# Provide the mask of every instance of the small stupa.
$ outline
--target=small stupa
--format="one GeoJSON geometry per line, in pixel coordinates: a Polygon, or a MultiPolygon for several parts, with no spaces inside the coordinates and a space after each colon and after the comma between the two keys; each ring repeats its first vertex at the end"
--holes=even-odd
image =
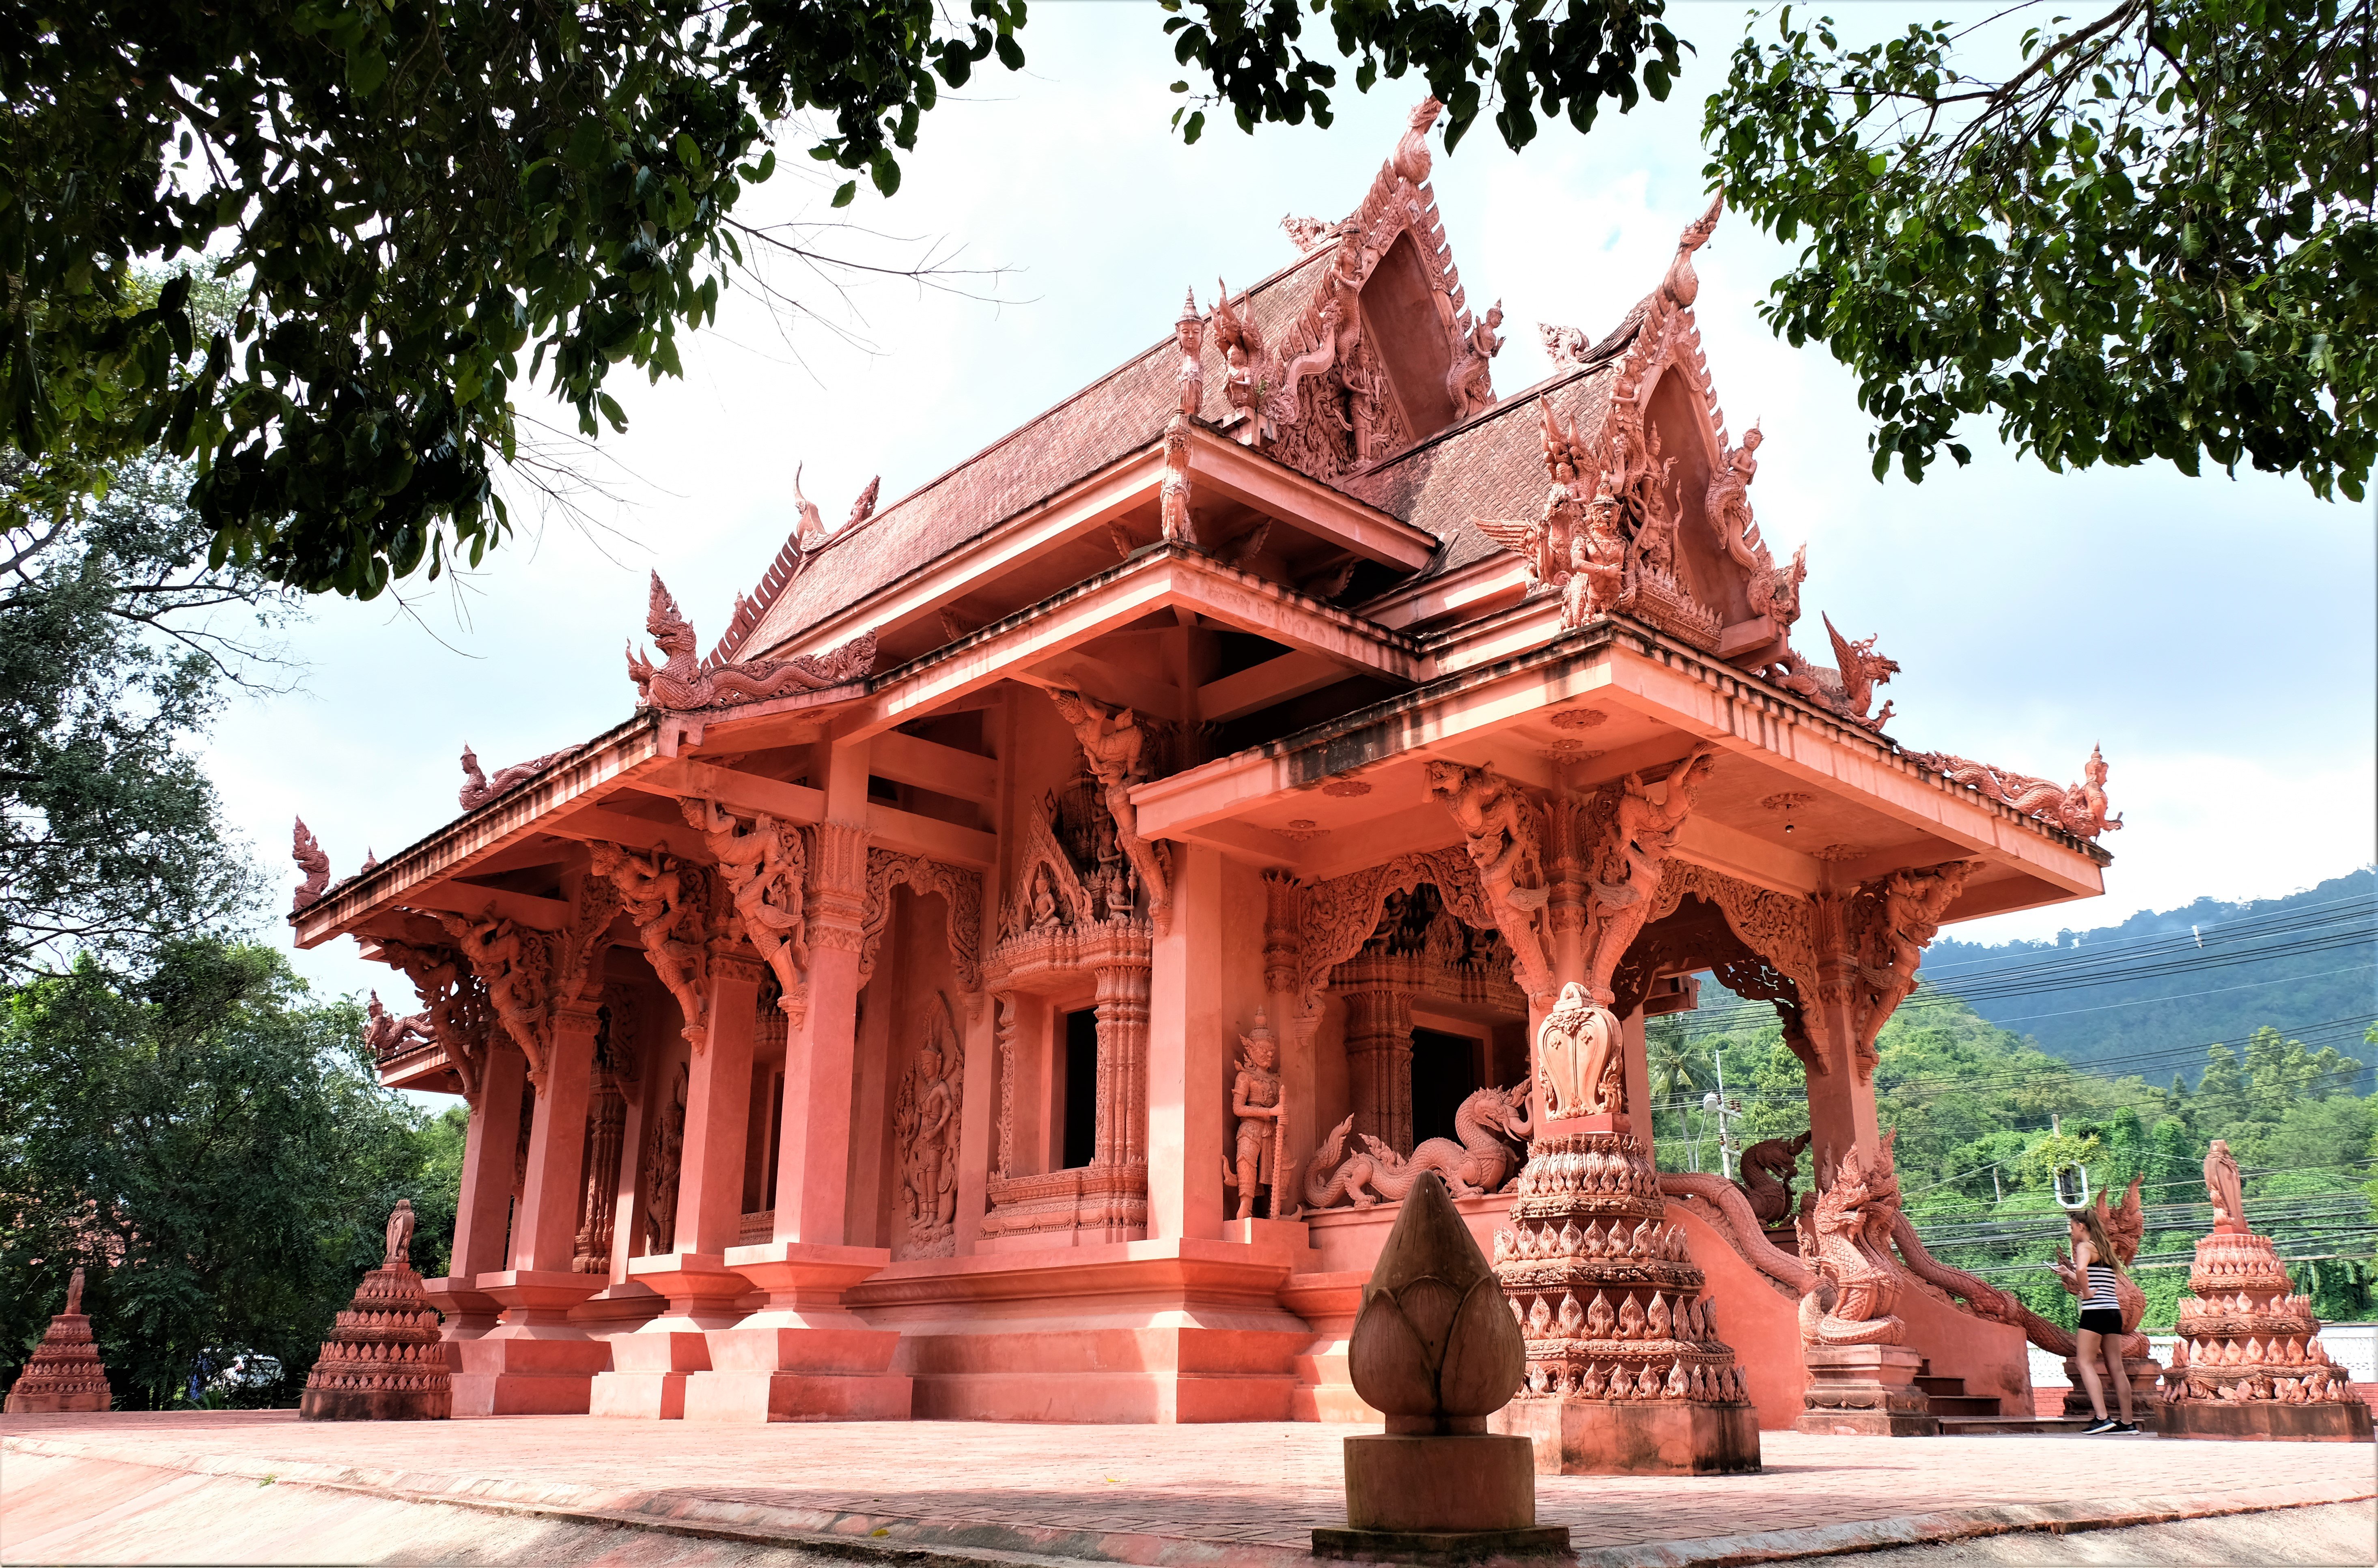
{"type": "Polygon", "coordinates": [[[301,1397],[300,1418],[318,1420],[392,1420],[449,1418],[452,1402],[448,1347],[439,1335],[439,1316],[408,1259],[415,1220],[409,1200],[400,1200],[389,1219],[384,1263],[366,1275],[348,1308],[338,1314],[330,1338],[325,1342],[301,1397]]]}
{"type": "Polygon", "coordinates": [[[2167,1437],[2372,1442],[2372,1412],[2316,1339],[2320,1325],[2307,1299],[2297,1293],[2271,1239],[2252,1231],[2243,1213],[2240,1173],[2224,1140],[2215,1140],[2204,1164],[2204,1180],[2214,1206],[2215,1230],[2195,1243],[2190,1295],[2180,1301],[2172,1365],[2165,1376],[2163,1435],[2167,1437]]]}
{"type": "Polygon", "coordinates": [[[5,1412],[11,1415],[108,1411],[113,1398],[105,1369],[97,1353],[89,1317],[79,1310],[85,1272],[78,1266],[71,1275],[64,1311],[54,1317],[42,1339],[5,1401],[5,1412]]]}

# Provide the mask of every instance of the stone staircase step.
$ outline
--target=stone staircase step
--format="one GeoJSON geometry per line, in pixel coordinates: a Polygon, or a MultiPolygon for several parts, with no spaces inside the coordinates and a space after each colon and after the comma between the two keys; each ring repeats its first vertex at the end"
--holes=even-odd
{"type": "Polygon", "coordinates": [[[1988,1435],[2010,1434],[2046,1435],[2069,1432],[2077,1433],[2093,1422],[2089,1418],[2023,1417],[2001,1415],[1943,1415],[1939,1418],[1942,1435],[1988,1435]]]}

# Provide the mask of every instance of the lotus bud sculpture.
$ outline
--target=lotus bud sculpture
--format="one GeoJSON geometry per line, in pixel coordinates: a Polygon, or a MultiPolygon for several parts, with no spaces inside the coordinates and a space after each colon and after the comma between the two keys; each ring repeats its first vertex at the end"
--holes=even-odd
{"type": "Polygon", "coordinates": [[[1424,1172],[1405,1199],[1363,1296],[1348,1354],[1354,1388],[1364,1401],[1386,1415],[1387,1432],[1402,1434],[1469,1434],[1484,1432],[1486,1417],[1511,1400],[1526,1370],[1525,1346],[1506,1298],[1437,1174],[1424,1172]]]}
{"type": "Polygon", "coordinates": [[[1486,1418],[1512,1400],[1527,1370],[1525,1345],[1509,1302],[1436,1172],[1422,1173],[1405,1197],[1367,1286],[1347,1352],[1352,1382],[1361,1398],[1386,1417],[1386,1432],[1344,1439],[1348,1527],[1313,1530],[1314,1552],[1324,1558],[1439,1562],[1569,1555],[1568,1530],[1535,1522],[1534,1446],[1527,1437],[1487,1433],[1486,1418]]]}

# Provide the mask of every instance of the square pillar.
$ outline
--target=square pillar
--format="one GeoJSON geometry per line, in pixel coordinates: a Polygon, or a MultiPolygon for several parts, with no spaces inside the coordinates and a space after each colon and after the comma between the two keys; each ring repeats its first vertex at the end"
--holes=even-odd
{"type": "Polygon", "coordinates": [[[961,1021],[965,1056],[954,1256],[971,1254],[988,1208],[987,1186],[996,1136],[994,1105],[997,1089],[997,1033],[990,997],[979,991],[966,997],[961,1021]]]}
{"type": "Polygon", "coordinates": [[[867,831],[848,821],[822,821],[812,829],[811,892],[806,929],[810,945],[808,1015],[802,1027],[788,1032],[773,1239],[837,1247],[847,1239],[856,1032],[865,895],[867,831]]]}
{"type": "Polygon", "coordinates": [[[546,1063],[535,1098],[527,1167],[512,1254],[517,1268],[532,1272],[570,1272],[573,1269],[582,1199],[588,1099],[598,1021],[592,1007],[558,1009],[553,1018],[546,1063]]]}
{"type": "Polygon", "coordinates": [[[1225,1156],[1223,1123],[1229,1053],[1219,979],[1222,958],[1221,862],[1219,851],[1200,844],[1176,843],[1169,928],[1155,939],[1150,985],[1147,1065],[1148,1232],[1151,1239],[1219,1238],[1223,1217],[1221,1172],[1225,1156]]]}
{"type": "Polygon", "coordinates": [[[755,1020],[763,969],[757,957],[713,952],[705,1023],[700,1047],[691,1053],[675,1239],[677,1251],[715,1257],[738,1243],[748,1132],[755,1020]]]}
{"type": "Polygon", "coordinates": [[[1846,981],[1832,978],[1846,962],[1828,959],[1821,971],[1825,977],[1817,1006],[1806,1010],[1807,1035],[1822,1071],[1812,1069],[1807,1074],[1811,1143],[1820,1170],[1838,1165],[1855,1149],[1865,1162],[1880,1157],[1880,1132],[1871,1079],[1861,1077],[1858,1067],[1854,1014],[1846,981]]]}
{"type": "Polygon", "coordinates": [[[426,1292],[445,1315],[443,1337],[451,1340],[480,1337],[495,1325],[498,1303],[474,1288],[475,1276],[505,1267],[512,1174],[525,1074],[525,1059],[500,1032],[492,1032],[481,1066],[479,1092],[470,1104],[449,1278],[425,1281],[426,1292]]]}

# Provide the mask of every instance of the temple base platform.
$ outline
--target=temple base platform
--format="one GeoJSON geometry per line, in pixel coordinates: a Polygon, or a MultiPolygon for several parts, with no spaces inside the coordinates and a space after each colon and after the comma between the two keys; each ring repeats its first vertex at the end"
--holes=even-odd
{"type": "Polygon", "coordinates": [[[438,1390],[416,1389],[330,1390],[308,1389],[301,1395],[299,1413],[303,1419],[330,1421],[380,1421],[442,1420],[451,1417],[453,1398],[451,1388],[438,1390]]]}
{"type": "Polygon", "coordinates": [[[519,1415],[583,1415],[590,1411],[594,1378],[612,1367],[612,1347],[568,1323],[569,1310],[600,1289],[604,1282],[594,1276],[543,1271],[510,1271],[477,1275],[474,1287],[502,1308],[498,1325],[479,1337],[446,1341],[452,1372],[453,1417],[462,1418],[519,1415]]]}
{"type": "Polygon", "coordinates": [[[1810,1380],[1794,1429],[1806,1433],[1833,1436],[1939,1436],[1942,1429],[1925,1392],[1915,1382],[1926,1361],[1917,1350],[1896,1345],[1808,1347],[1802,1355],[1810,1380]]]}
{"type": "Polygon", "coordinates": [[[2298,1405],[2262,1401],[2241,1402],[2190,1400],[2160,1405],[2159,1435],[2168,1438],[2322,1442],[2373,1442],[2373,1429],[2369,1406],[2356,1401],[2298,1405]]]}
{"type": "Polygon", "coordinates": [[[1570,1397],[1519,1397],[1488,1418],[1490,1431],[1531,1439],[1538,1475],[1708,1475],[1755,1472],[1761,1468],[1760,1435],[1756,1409],[1748,1404],[1712,1404],[1676,1400],[1596,1400],[1570,1397]]]}

